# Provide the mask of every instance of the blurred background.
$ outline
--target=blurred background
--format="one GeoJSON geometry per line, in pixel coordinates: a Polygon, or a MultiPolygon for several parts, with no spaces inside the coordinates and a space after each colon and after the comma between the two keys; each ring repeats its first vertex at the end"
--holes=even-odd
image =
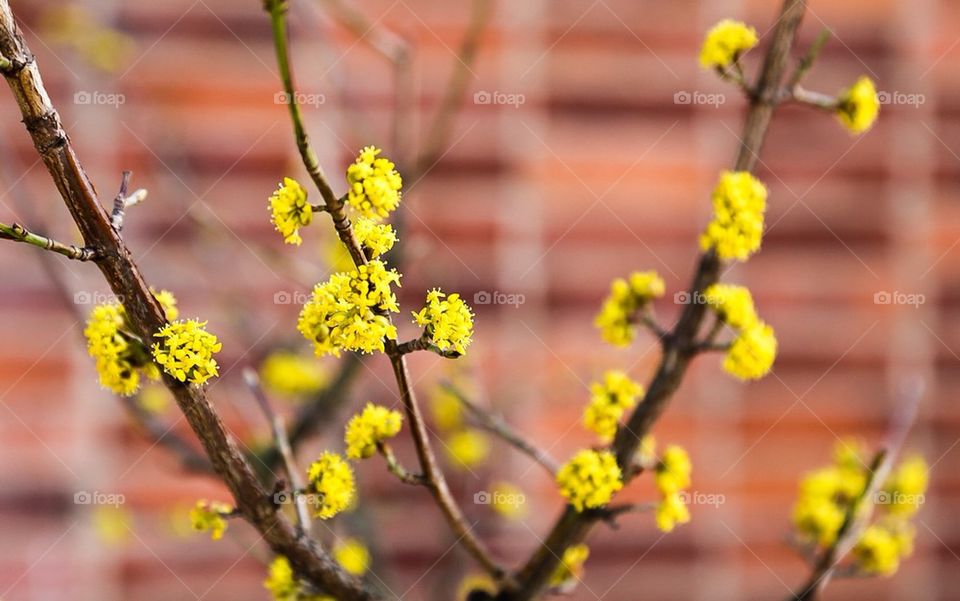
{"type": "MultiPolygon", "coordinates": [[[[344,191],[342,172],[362,145],[376,144],[397,161],[405,177],[402,251],[389,257],[403,271],[401,339],[416,335],[407,318],[432,286],[462,293],[477,310],[475,343],[462,361],[414,356],[411,369],[454,488],[476,528],[508,563],[523,561],[562,507],[550,478],[525,455],[449,423],[449,404],[437,387],[450,379],[561,460],[595,440],[579,425],[589,383],[612,367],[648,382],[658,354],[649,336],[622,351],[603,344],[591,322],[613,278],[642,268],[659,270],[669,290],[655,308],[666,326],[679,314],[675,294],[686,289],[717,173],[732,164],[745,104],[736,91],[697,67],[702,33],[724,16],[744,20],[764,35],[743,63],[754,74],[779,3],[754,1],[614,0],[494,1],[486,25],[483,1],[369,0],[362,2],[290,1],[294,63],[309,133],[335,189],[344,191]],[[502,481],[519,487],[526,501],[504,515],[474,496],[503,488],[502,481]]],[[[699,357],[655,433],[659,442],[683,444],[693,456],[694,490],[712,501],[692,505],[693,522],[663,536],[647,513],[625,516],[618,531],[596,527],[583,583],[571,599],[782,599],[808,572],[787,543],[797,479],[827,461],[838,438],[855,435],[876,446],[885,432],[900,378],[919,373],[927,385],[907,447],[922,452],[932,467],[931,488],[917,519],[917,551],[893,579],[835,581],[828,599],[954,599],[960,582],[960,527],[953,516],[960,496],[960,410],[952,395],[960,380],[960,204],[959,4],[946,0],[812,1],[800,35],[801,49],[825,26],[835,34],[807,79],[808,88],[833,93],[865,74],[874,79],[884,101],[879,124],[867,135],[852,138],[832,116],[786,106],[775,117],[758,172],[771,191],[763,252],[725,277],[749,286],[782,348],[770,377],[744,386],[721,373],[719,356],[699,357]]],[[[363,402],[400,403],[384,357],[314,361],[295,327],[300,304],[337,261],[332,229],[320,215],[299,249],[283,245],[268,221],[267,198],[284,175],[303,178],[278,82],[267,17],[256,0],[79,1],[11,2],[70,135],[104,203],[113,197],[125,168],[150,197],[127,214],[125,239],[152,286],[176,292],[183,317],[201,317],[224,342],[221,377],[208,388],[233,433],[254,453],[270,444],[270,432],[241,376],[245,366],[260,370],[267,382],[297,354],[309,360],[295,391],[268,387],[274,407],[305,428],[297,455],[304,468],[323,448],[341,449],[343,423],[363,402]]],[[[229,501],[229,494],[194,463],[193,436],[164,391],[153,388],[126,402],[99,388],[80,333],[93,303],[112,300],[96,268],[3,241],[0,253],[0,595],[5,600],[262,600],[267,550],[250,527],[234,521],[222,542],[190,532],[186,512],[198,497],[229,501]]],[[[356,513],[316,526],[319,539],[361,537],[375,553],[374,571],[396,598],[450,600],[471,569],[424,490],[399,485],[375,458],[359,466],[361,503],[356,513]]],[[[73,243],[78,236],[22,126],[12,97],[0,99],[0,218],[73,243]]],[[[656,498],[648,478],[639,478],[623,497],[640,501],[656,498]]],[[[397,452],[411,468],[415,457],[404,439],[397,452]]]]}

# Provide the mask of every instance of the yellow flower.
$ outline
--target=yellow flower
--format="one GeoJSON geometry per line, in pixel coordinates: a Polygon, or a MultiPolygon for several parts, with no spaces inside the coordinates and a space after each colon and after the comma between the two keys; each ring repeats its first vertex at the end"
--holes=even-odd
{"type": "Polygon", "coordinates": [[[269,207],[271,211],[271,221],[277,230],[283,237],[285,243],[299,246],[303,242],[298,230],[310,224],[312,219],[312,207],[307,201],[307,191],[294,179],[286,177],[269,199],[269,207]]]}
{"type": "Polygon", "coordinates": [[[715,311],[722,320],[735,329],[742,329],[752,325],[757,321],[757,317],[751,293],[747,288],[735,285],[718,283],[710,286],[704,291],[705,299],[708,306],[715,311]]]}
{"type": "Polygon", "coordinates": [[[655,514],[655,521],[658,528],[664,532],[671,532],[677,524],[684,524],[689,522],[691,518],[689,511],[680,493],[676,492],[665,495],[663,499],[657,506],[655,514]]]}
{"type": "Polygon", "coordinates": [[[712,68],[723,69],[737,61],[740,55],[754,47],[758,41],[755,29],[741,22],[729,19],[724,19],[711,28],[704,39],[700,55],[700,63],[703,68],[708,69],[712,68]]]}
{"type": "Polygon", "coordinates": [[[609,442],[613,440],[623,413],[635,405],[638,397],[644,393],[643,387],[629,378],[625,373],[619,371],[612,370],[605,372],[603,383],[592,383],[591,388],[591,400],[584,412],[583,420],[586,428],[598,434],[602,441],[609,442]]]}
{"type": "Polygon", "coordinates": [[[621,470],[611,452],[586,449],[580,451],[567,463],[561,467],[556,478],[561,493],[576,510],[581,512],[587,508],[598,508],[608,503],[614,494],[623,487],[621,470]]]}
{"type": "Polygon", "coordinates": [[[291,351],[275,351],[267,356],[260,367],[260,376],[264,386],[267,390],[278,395],[291,398],[303,397],[317,392],[323,389],[328,381],[328,375],[325,369],[313,358],[305,357],[291,351]]]}
{"type": "Polygon", "coordinates": [[[657,460],[656,455],[656,440],[653,435],[648,434],[642,437],[635,456],[637,464],[646,469],[654,465],[657,460]]]}
{"type": "Polygon", "coordinates": [[[833,543],[852,503],[861,496],[866,485],[866,468],[863,462],[864,450],[858,441],[851,439],[839,440],[835,447],[832,464],[810,472],[801,480],[798,500],[793,513],[794,526],[801,539],[823,546],[827,546],[833,543]]]}
{"type": "Polygon", "coordinates": [[[400,430],[402,422],[402,416],[399,412],[390,410],[385,407],[368,403],[360,414],[354,415],[348,423],[345,432],[346,454],[349,459],[361,459],[371,457],[376,451],[377,443],[381,442],[396,435],[400,430]]]}
{"type": "Polygon", "coordinates": [[[676,493],[690,486],[692,465],[687,452],[681,447],[677,445],[668,445],[664,451],[655,472],[655,482],[658,489],[664,496],[676,493]]]}
{"type": "Polygon", "coordinates": [[[489,454],[490,446],[487,437],[479,431],[471,429],[464,429],[453,434],[448,437],[445,444],[445,449],[448,460],[452,467],[469,469],[483,462],[489,454]]]}
{"type": "Polygon", "coordinates": [[[365,574],[369,570],[370,556],[368,549],[357,539],[353,538],[349,538],[341,541],[334,547],[332,554],[335,560],[349,573],[358,576],[365,574]]]}
{"type": "Polygon", "coordinates": [[[742,380],[759,379],[768,373],[775,359],[777,351],[777,341],[772,328],[759,320],[739,332],[726,354],[722,367],[730,374],[742,380]]]}
{"type": "Polygon", "coordinates": [[[218,540],[222,538],[224,532],[227,528],[227,522],[225,517],[233,512],[233,507],[228,504],[217,502],[211,502],[204,500],[199,500],[191,510],[189,515],[192,527],[195,531],[202,532],[210,531],[211,540],[218,540]]]}
{"type": "Polygon", "coordinates": [[[568,547],[563,553],[560,564],[556,567],[550,578],[549,583],[550,587],[560,587],[574,580],[578,581],[582,578],[583,572],[583,565],[589,556],[589,548],[584,544],[579,544],[568,547]]]}
{"type": "Polygon", "coordinates": [[[340,455],[330,452],[325,452],[308,468],[308,490],[316,495],[315,501],[315,515],[322,519],[328,519],[351,507],[354,502],[356,493],[354,476],[351,467],[340,455]]]}
{"type": "Polygon", "coordinates": [[[397,241],[397,234],[391,225],[387,224],[379,224],[374,220],[360,217],[353,221],[353,230],[359,244],[370,252],[367,254],[372,258],[378,257],[386,253],[394,246],[397,241]]]}
{"type": "Polygon", "coordinates": [[[761,182],[750,173],[745,171],[734,172],[725,171],[721,173],[719,181],[712,194],[714,216],[699,240],[702,250],[714,249],[719,257],[724,260],[737,260],[744,261],[760,247],[764,225],[764,213],[766,209],[767,189],[761,182]]]}
{"type": "Polygon", "coordinates": [[[898,521],[887,523],[873,524],[866,528],[863,534],[852,550],[855,566],[865,573],[887,576],[892,575],[898,569],[900,560],[912,553],[914,533],[912,526],[903,522],[898,521]]]}
{"type": "Polygon", "coordinates": [[[491,487],[490,496],[491,506],[496,512],[505,517],[511,519],[517,519],[527,514],[526,497],[521,489],[509,482],[501,481],[494,483],[491,487]]]}
{"type": "Polygon", "coordinates": [[[426,300],[427,305],[418,312],[413,313],[415,323],[425,328],[425,332],[432,342],[442,351],[454,350],[461,355],[465,354],[467,346],[472,342],[473,324],[473,314],[468,305],[460,298],[459,294],[444,295],[438,288],[428,292],[426,300]]]}
{"type": "Polygon", "coordinates": [[[395,168],[394,163],[385,158],[379,157],[381,150],[372,146],[367,146],[361,150],[355,162],[347,168],[347,180],[350,187],[347,200],[351,207],[364,217],[377,220],[387,217],[398,206],[401,199],[402,178],[395,168]]]}
{"type": "Polygon", "coordinates": [[[602,338],[612,345],[623,347],[629,345],[636,333],[635,319],[638,312],[648,304],[652,299],[660,297],[664,294],[665,286],[662,279],[655,271],[633,272],[629,279],[617,278],[612,282],[610,295],[605,299],[600,312],[595,319],[595,326],[600,329],[602,338]]]}
{"type": "Polygon", "coordinates": [[[222,345],[215,336],[205,330],[206,322],[189,320],[173,322],[164,327],[153,336],[162,340],[153,345],[152,351],[155,361],[169,374],[181,382],[188,380],[195,384],[201,384],[218,375],[218,365],[212,354],[221,351],[222,345]]]}
{"type": "Polygon", "coordinates": [[[132,517],[128,511],[121,506],[97,505],[92,515],[93,526],[97,537],[105,543],[112,545],[122,545],[128,541],[133,531],[132,517]]]}
{"type": "MultiPolygon", "coordinates": [[[[142,377],[157,380],[160,375],[156,367],[150,360],[150,354],[141,342],[133,333],[123,306],[115,302],[98,305],[92,311],[84,332],[87,342],[88,353],[94,358],[101,386],[123,396],[131,396],[139,389],[142,377]]],[[[172,293],[162,290],[158,292],[151,289],[168,319],[175,319],[178,315],[175,298],[172,293]]]]}
{"type": "Polygon", "coordinates": [[[429,399],[430,403],[429,405],[434,423],[439,430],[446,431],[450,431],[458,429],[462,427],[464,419],[464,412],[462,404],[456,394],[443,386],[437,386],[429,399]]]}
{"type": "Polygon", "coordinates": [[[342,350],[363,352],[384,351],[384,338],[396,339],[397,332],[384,313],[399,311],[395,294],[391,288],[392,283],[399,285],[400,275],[395,269],[388,270],[381,260],[373,260],[349,273],[334,273],[328,281],[316,285],[311,298],[301,311],[298,322],[298,329],[306,339],[313,342],[317,356],[329,354],[339,356],[342,350]]]}
{"type": "Polygon", "coordinates": [[[829,546],[835,541],[839,530],[845,520],[846,510],[829,497],[813,496],[801,496],[794,508],[793,517],[794,525],[802,539],[815,542],[822,546],[829,546]]]}
{"type": "Polygon", "coordinates": [[[858,134],[865,132],[873,125],[877,118],[880,107],[878,96],[874,84],[871,79],[862,75],[852,86],[842,91],[838,98],[836,113],[841,122],[851,133],[858,134]]]}
{"type": "Polygon", "coordinates": [[[923,501],[928,484],[928,477],[929,469],[924,459],[918,455],[913,455],[902,461],[889,477],[882,492],[878,494],[879,501],[886,503],[887,510],[892,514],[907,517],[915,513],[923,501]]]}
{"type": "Polygon", "coordinates": [[[150,385],[143,389],[137,397],[137,403],[142,409],[148,413],[157,415],[163,413],[169,408],[171,399],[169,391],[164,387],[160,385],[150,385]]]}
{"type": "Polygon", "coordinates": [[[271,563],[268,570],[268,577],[263,583],[264,587],[268,590],[275,601],[299,601],[303,599],[300,593],[301,586],[295,577],[292,567],[286,557],[282,556],[276,556],[271,563]]]}

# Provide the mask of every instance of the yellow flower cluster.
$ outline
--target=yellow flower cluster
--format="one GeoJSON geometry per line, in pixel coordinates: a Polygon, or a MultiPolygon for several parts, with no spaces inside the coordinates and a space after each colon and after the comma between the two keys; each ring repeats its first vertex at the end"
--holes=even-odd
{"type": "Polygon", "coordinates": [[[563,553],[560,564],[556,567],[549,580],[549,585],[554,588],[568,586],[572,587],[577,581],[581,580],[583,573],[583,565],[589,556],[589,548],[584,544],[579,544],[568,547],[563,553]]]}
{"type": "Polygon", "coordinates": [[[740,55],[757,45],[758,40],[755,29],[741,22],[729,19],[724,19],[711,28],[705,38],[702,46],[699,60],[702,67],[706,69],[714,68],[723,69],[737,61],[740,55]]]}
{"type": "Polygon", "coordinates": [[[638,397],[644,394],[644,389],[640,384],[632,380],[624,372],[613,370],[605,372],[603,383],[592,383],[591,388],[591,400],[584,412],[583,419],[586,428],[598,434],[601,440],[608,443],[613,440],[623,413],[635,405],[638,397]]]}
{"type": "Polygon", "coordinates": [[[757,379],[766,375],[771,368],[777,354],[777,341],[772,327],[760,321],[756,321],[751,325],[740,331],[727,352],[723,364],[724,370],[736,377],[743,380],[757,379]]]}
{"type": "MultiPolygon", "coordinates": [[[[151,362],[148,350],[133,333],[122,305],[114,302],[98,305],[93,310],[84,331],[87,342],[88,353],[94,358],[101,386],[123,396],[133,395],[140,387],[141,377],[155,380],[159,378],[159,369],[151,362]]],[[[179,313],[176,304],[176,299],[169,291],[152,292],[164,311],[168,319],[176,319],[179,313]]]]}
{"type": "Polygon", "coordinates": [[[860,134],[870,129],[878,117],[880,105],[876,89],[871,79],[862,75],[852,86],[842,91],[838,98],[836,113],[840,121],[851,133],[860,134]]]}
{"type": "Polygon", "coordinates": [[[886,509],[892,514],[905,517],[911,516],[919,509],[919,505],[924,501],[929,479],[929,469],[925,460],[920,455],[912,455],[902,461],[892,473],[885,484],[883,490],[878,496],[878,502],[886,503],[886,509]]]}
{"type": "Polygon", "coordinates": [[[217,540],[221,539],[228,525],[225,517],[233,512],[233,507],[228,504],[220,502],[211,502],[204,500],[200,500],[196,504],[190,511],[189,516],[193,530],[200,532],[204,532],[209,531],[212,540],[217,540]]]}
{"type": "Polygon", "coordinates": [[[737,335],[726,355],[723,366],[728,373],[744,380],[761,378],[768,373],[776,357],[777,341],[772,328],[758,318],[750,292],[745,287],[727,284],[715,284],[708,287],[704,292],[707,305],[727,324],[737,331],[737,335]]]}
{"type": "Polygon", "coordinates": [[[350,187],[347,198],[351,207],[363,216],[372,219],[381,219],[397,208],[401,199],[402,178],[395,168],[394,162],[379,156],[381,150],[372,146],[367,146],[361,150],[355,162],[347,168],[347,180],[350,187]]]}
{"type": "Polygon", "coordinates": [[[307,201],[307,190],[294,179],[286,177],[269,199],[269,208],[271,212],[271,221],[277,230],[283,237],[285,243],[299,246],[303,242],[298,229],[310,224],[312,219],[312,207],[307,201]]]}
{"type": "Polygon", "coordinates": [[[352,459],[361,459],[368,458],[376,452],[378,443],[394,436],[401,430],[402,416],[399,412],[380,406],[368,403],[361,413],[355,415],[349,420],[345,432],[346,456],[352,459]]]}
{"type": "Polygon", "coordinates": [[[461,429],[448,436],[444,444],[444,448],[448,461],[452,467],[460,469],[469,469],[478,465],[486,459],[490,452],[490,445],[487,437],[479,431],[474,429],[461,429]]]}
{"type": "Polygon", "coordinates": [[[313,342],[317,356],[329,354],[339,356],[342,350],[365,352],[384,351],[384,338],[396,339],[397,330],[383,313],[399,311],[395,294],[391,288],[392,284],[399,284],[400,274],[394,269],[387,270],[385,264],[379,260],[373,260],[349,273],[335,273],[325,282],[317,284],[309,301],[304,306],[298,319],[298,329],[306,339],[313,342]]]}
{"type": "Polygon", "coordinates": [[[218,365],[212,354],[221,351],[222,345],[215,336],[205,330],[206,323],[193,320],[172,322],[153,335],[161,341],[154,344],[152,350],[154,360],[169,374],[181,382],[189,381],[195,384],[201,384],[218,375],[218,365]]]}
{"type": "MultiPolygon", "coordinates": [[[[326,595],[310,592],[309,586],[300,582],[296,576],[288,559],[284,556],[276,556],[268,568],[268,576],[263,585],[268,590],[275,601],[336,601],[333,597],[326,595]]],[[[332,551],[332,555],[334,559],[345,571],[356,576],[361,576],[369,570],[370,557],[368,549],[359,540],[352,538],[337,542],[332,551]]]]}
{"type": "Polygon", "coordinates": [[[714,216],[699,240],[702,250],[714,249],[719,257],[724,260],[737,260],[744,261],[760,247],[764,224],[764,213],[766,209],[767,190],[763,183],[746,171],[723,171],[712,195],[714,216]]]}
{"type": "Polygon", "coordinates": [[[425,328],[426,335],[440,350],[445,351],[453,350],[462,355],[466,353],[466,349],[472,341],[473,325],[473,314],[468,305],[460,298],[459,294],[444,295],[438,288],[427,292],[426,305],[418,312],[413,313],[415,323],[425,328]]]}
{"type": "Polygon", "coordinates": [[[372,219],[360,217],[353,221],[353,230],[359,244],[363,247],[369,250],[368,256],[375,258],[384,254],[390,250],[397,242],[397,235],[391,224],[381,224],[372,219]]]}
{"type": "Polygon", "coordinates": [[[690,522],[690,515],[682,495],[682,491],[690,486],[692,465],[687,452],[681,447],[677,445],[668,445],[664,451],[656,467],[654,477],[656,487],[663,497],[656,510],[655,520],[658,528],[666,533],[673,530],[677,524],[682,524],[690,522]]]}
{"type": "Polygon", "coordinates": [[[330,452],[324,452],[311,465],[308,470],[308,492],[315,494],[315,515],[322,519],[328,519],[351,507],[355,500],[356,492],[354,475],[350,466],[340,455],[330,452]]]}
{"type": "Polygon", "coordinates": [[[661,277],[655,271],[633,272],[628,279],[618,278],[612,282],[610,294],[605,300],[595,320],[595,326],[600,329],[603,339],[614,346],[624,347],[631,343],[636,333],[635,319],[638,311],[644,308],[651,299],[660,297],[664,294],[665,286],[661,277]]]}
{"type": "Polygon", "coordinates": [[[267,355],[260,368],[260,376],[265,388],[271,392],[289,398],[298,398],[318,392],[325,387],[328,381],[328,375],[326,371],[315,359],[288,351],[277,351],[267,355]]]}
{"type": "Polygon", "coordinates": [[[793,518],[796,531],[802,540],[822,546],[829,546],[834,542],[852,502],[861,495],[866,484],[866,469],[862,448],[856,441],[846,440],[838,442],[835,450],[833,464],[816,470],[808,474],[801,480],[798,500],[794,508],[793,518]]]}
{"type": "Polygon", "coordinates": [[[562,495],[579,513],[588,508],[598,508],[608,503],[614,494],[623,487],[621,470],[611,452],[586,449],[580,451],[568,462],[561,467],[557,474],[556,480],[562,495]]]}
{"type": "Polygon", "coordinates": [[[867,527],[851,551],[856,566],[861,572],[871,575],[878,575],[885,576],[894,574],[899,566],[901,560],[912,555],[915,532],[913,526],[906,521],[893,519],[880,521],[867,527]]]}
{"type": "Polygon", "coordinates": [[[334,546],[332,553],[333,558],[349,573],[358,576],[365,574],[368,571],[370,563],[370,553],[366,546],[359,540],[355,538],[348,538],[339,542],[334,546]]]}

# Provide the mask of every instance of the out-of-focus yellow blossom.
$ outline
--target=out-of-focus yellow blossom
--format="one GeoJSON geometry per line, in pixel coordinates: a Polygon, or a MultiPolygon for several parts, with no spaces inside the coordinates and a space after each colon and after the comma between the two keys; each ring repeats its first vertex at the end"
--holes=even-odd
{"type": "Polygon", "coordinates": [[[670,532],[674,529],[676,525],[688,523],[691,519],[689,511],[680,492],[666,494],[657,506],[655,514],[655,521],[658,528],[664,532],[670,532]]]}
{"type": "Polygon", "coordinates": [[[505,517],[511,519],[519,519],[527,514],[526,496],[520,488],[508,482],[502,481],[494,483],[491,487],[491,506],[496,512],[505,517]]]}
{"type": "Polygon", "coordinates": [[[892,514],[905,517],[913,515],[924,500],[929,478],[929,469],[925,460],[920,455],[912,455],[900,463],[887,480],[882,491],[878,495],[879,501],[884,503],[887,510],[892,514]]]}
{"type": "Polygon", "coordinates": [[[369,251],[368,256],[374,258],[381,256],[390,250],[397,243],[397,235],[391,224],[379,224],[374,220],[361,217],[353,221],[353,230],[357,240],[361,246],[369,251]]]}
{"type": "Polygon", "coordinates": [[[94,510],[92,516],[94,529],[98,537],[104,542],[111,545],[121,545],[129,540],[132,530],[132,517],[122,506],[98,505],[94,510]]]}
{"type": "Polygon", "coordinates": [[[205,532],[209,531],[212,540],[220,540],[228,526],[225,516],[230,514],[234,508],[228,504],[220,502],[212,502],[205,500],[199,500],[191,510],[189,516],[192,527],[195,531],[201,532],[205,532]]]}
{"type": "Polygon", "coordinates": [[[317,284],[310,299],[301,310],[298,322],[298,330],[315,345],[315,353],[319,356],[330,354],[339,356],[342,349],[367,353],[384,350],[384,338],[396,339],[397,330],[383,313],[399,311],[395,294],[391,288],[392,283],[399,285],[401,275],[394,269],[387,270],[383,262],[375,259],[351,272],[333,274],[328,281],[317,284]]]}
{"type": "Polygon", "coordinates": [[[561,587],[573,581],[578,581],[582,578],[583,572],[583,566],[589,555],[589,548],[584,544],[579,544],[568,547],[563,553],[560,564],[556,567],[549,580],[550,587],[561,587]]]}
{"type": "Polygon", "coordinates": [[[429,399],[429,405],[433,419],[433,421],[437,428],[443,431],[450,431],[459,429],[463,426],[464,420],[464,411],[463,406],[460,400],[454,392],[443,386],[437,386],[433,392],[429,399]]]}
{"type": "Polygon", "coordinates": [[[610,294],[605,300],[594,322],[596,327],[600,329],[602,338],[611,345],[623,347],[629,345],[636,335],[636,326],[635,319],[639,311],[653,299],[664,295],[665,287],[663,280],[655,271],[633,272],[628,279],[618,278],[612,282],[610,294]]]}
{"type": "Polygon", "coordinates": [[[163,413],[170,407],[171,401],[170,393],[165,387],[158,385],[149,385],[144,388],[137,397],[137,404],[145,411],[151,414],[157,415],[163,413]]]}
{"type": "Polygon", "coordinates": [[[294,179],[286,177],[269,199],[269,208],[271,212],[271,221],[286,243],[298,246],[302,244],[302,239],[299,233],[299,229],[310,224],[312,220],[312,207],[307,200],[308,195],[306,189],[294,179]]]}
{"type": "Polygon", "coordinates": [[[656,468],[655,477],[655,483],[661,494],[667,495],[678,492],[690,486],[692,466],[689,456],[683,448],[677,445],[667,445],[656,468]]]}
{"type": "Polygon", "coordinates": [[[394,163],[383,157],[379,157],[381,150],[372,146],[367,146],[361,150],[355,162],[347,168],[347,180],[350,187],[347,199],[350,206],[364,217],[378,220],[386,217],[397,208],[401,199],[402,178],[395,168],[394,163]]]}
{"type": "Polygon", "coordinates": [[[298,398],[313,394],[321,390],[327,385],[329,377],[327,371],[315,359],[303,356],[297,353],[288,351],[276,351],[266,357],[260,367],[260,375],[264,388],[272,393],[289,398],[298,398]]]}
{"type": "Polygon", "coordinates": [[[643,386],[632,380],[623,372],[615,370],[609,370],[604,375],[603,383],[592,383],[591,388],[591,400],[584,412],[583,420],[586,428],[598,434],[602,441],[609,442],[613,440],[623,413],[635,405],[638,397],[644,394],[643,386]]]}
{"type": "Polygon", "coordinates": [[[562,495],[579,513],[588,508],[598,508],[608,503],[614,494],[623,487],[621,470],[612,452],[584,449],[575,454],[573,458],[561,467],[557,474],[556,480],[562,495]]]}
{"type": "Polygon", "coordinates": [[[487,436],[475,429],[463,429],[452,434],[446,439],[445,448],[446,455],[451,466],[457,468],[469,469],[480,464],[489,456],[490,446],[487,436]]]}
{"type": "Polygon", "coordinates": [[[443,351],[453,350],[462,355],[466,353],[466,349],[472,341],[473,325],[473,314],[469,306],[456,293],[448,295],[444,294],[438,288],[428,292],[426,299],[426,305],[419,312],[413,313],[415,323],[425,328],[425,332],[434,345],[443,351]]]}
{"type": "Polygon", "coordinates": [[[708,306],[715,311],[722,320],[733,328],[742,329],[753,325],[757,320],[754,304],[750,291],[746,287],[735,285],[719,283],[710,286],[704,291],[705,299],[708,306]]]}
{"type": "Polygon", "coordinates": [[[349,421],[346,427],[345,434],[346,454],[349,459],[363,459],[372,456],[376,451],[378,443],[394,436],[400,431],[403,416],[397,411],[391,410],[385,407],[367,403],[362,412],[353,416],[349,421]]]}
{"type": "Polygon", "coordinates": [[[335,545],[332,552],[333,557],[348,573],[358,576],[365,574],[368,571],[370,563],[370,554],[367,548],[359,539],[353,538],[348,538],[335,545]]]}
{"type": "Polygon", "coordinates": [[[898,569],[900,561],[912,554],[915,531],[911,525],[901,520],[885,521],[868,526],[853,548],[852,553],[856,567],[864,573],[886,576],[892,575],[898,569]]]}
{"type": "Polygon", "coordinates": [[[758,41],[755,29],[741,22],[725,18],[709,30],[705,38],[701,49],[699,61],[701,66],[706,69],[714,68],[723,69],[732,64],[738,59],[740,55],[754,47],[758,41]]]}
{"type": "Polygon", "coordinates": [[[349,508],[353,505],[356,492],[354,475],[350,466],[340,455],[330,452],[324,452],[311,465],[308,470],[308,492],[315,494],[315,515],[322,519],[328,519],[349,508]]]}
{"type": "Polygon", "coordinates": [[[69,46],[80,56],[94,67],[105,72],[116,72],[128,62],[136,48],[136,43],[131,37],[100,22],[92,12],[77,3],[64,3],[60,5],[54,5],[42,13],[40,23],[44,38],[56,44],[69,46]]]}
{"type": "Polygon", "coordinates": [[[837,534],[845,519],[845,509],[829,498],[810,496],[801,496],[794,508],[793,517],[795,527],[805,540],[814,542],[822,546],[827,546],[833,543],[836,539],[837,534]]]}
{"type": "Polygon", "coordinates": [[[486,593],[492,596],[496,593],[497,589],[496,584],[490,576],[478,573],[469,575],[464,578],[459,585],[456,597],[457,601],[468,601],[470,596],[474,591],[478,591],[486,593]]]}
{"type": "Polygon", "coordinates": [[[834,449],[833,464],[817,469],[805,475],[800,484],[798,500],[793,513],[794,525],[801,539],[824,547],[833,543],[851,505],[862,493],[866,484],[866,468],[863,462],[864,451],[860,443],[852,439],[839,440],[834,449]]]}
{"type": "Polygon", "coordinates": [[[860,134],[870,129],[876,120],[880,109],[880,104],[876,89],[872,79],[862,75],[852,86],[839,93],[836,113],[841,122],[851,133],[860,134]]]}
{"type": "MultiPolygon", "coordinates": [[[[101,386],[123,396],[131,396],[139,389],[142,377],[154,380],[159,379],[159,370],[151,360],[149,351],[133,333],[123,306],[116,302],[98,305],[94,308],[84,331],[87,342],[88,353],[94,358],[101,386]]],[[[175,319],[178,315],[175,298],[170,292],[163,290],[157,291],[151,290],[165,312],[167,319],[175,319]]]]}
{"type": "Polygon", "coordinates": [[[187,320],[172,322],[153,335],[161,341],[154,344],[152,350],[154,360],[170,375],[182,382],[188,381],[199,385],[218,375],[218,365],[213,355],[221,350],[222,345],[215,336],[205,330],[206,321],[187,320]]]}
{"type": "Polygon", "coordinates": [[[301,593],[301,585],[297,580],[288,559],[284,556],[276,556],[268,568],[268,576],[263,585],[268,590],[275,601],[318,601],[315,596],[307,596],[301,593]]]}
{"type": "Polygon", "coordinates": [[[653,467],[657,463],[656,450],[656,439],[652,434],[648,434],[642,437],[636,453],[635,454],[636,463],[645,469],[653,467]]]}
{"type": "Polygon", "coordinates": [[[744,261],[760,247],[763,231],[767,197],[767,190],[763,183],[747,171],[733,172],[725,171],[721,173],[719,181],[712,194],[714,216],[699,240],[702,250],[714,249],[721,259],[744,261]]]}
{"type": "Polygon", "coordinates": [[[760,321],[757,321],[740,331],[727,352],[723,364],[723,368],[732,375],[742,380],[758,379],[766,375],[771,368],[777,354],[777,341],[772,327],[760,321]]]}

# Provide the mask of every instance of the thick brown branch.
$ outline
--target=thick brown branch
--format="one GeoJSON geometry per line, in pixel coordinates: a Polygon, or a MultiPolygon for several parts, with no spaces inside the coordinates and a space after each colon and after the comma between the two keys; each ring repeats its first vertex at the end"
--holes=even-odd
{"type": "MultiPolygon", "coordinates": [[[[626,474],[635,473],[630,468],[640,441],[664,411],[672,395],[679,386],[691,359],[696,354],[695,341],[704,320],[706,305],[702,303],[690,303],[685,306],[680,318],[670,335],[666,338],[660,362],[644,398],[618,433],[611,447],[626,474]]],[[[734,170],[754,171],[774,109],[795,37],[806,8],[806,0],[785,0],[779,15],[771,44],[767,50],[746,117],[741,142],[734,163],[734,170]]],[[[515,577],[517,588],[504,587],[497,597],[502,601],[527,601],[540,595],[544,590],[565,549],[583,540],[598,518],[588,513],[578,513],[574,508],[567,506],[543,542],[515,577]]],[[[706,288],[718,280],[720,262],[713,251],[701,255],[689,292],[691,298],[700,298],[706,288]]]]}
{"type": "MultiPolygon", "coordinates": [[[[80,231],[86,245],[102,249],[104,256],[96,262],[115,294],[122,298],[127,315],[137,335],[146,340],[166,323],[163,311],[151,293],[132,257],[115,230],[80,162],[44,87],[38,68],[24,42],[7,0],[0,0],[0,55],[7,57],[12,66],[2,71],[23,116],[23,121],[39,154],[80,231]]],[[[347,573],[328,555],[310,541],[300,537],[291,523],[278,513],[201,388],[182,384],[166,376],[163,383],[170,389],[217,471],[233,494],[238,508],[249,522],[254,525],[274,552],[287,556],[298,574],[337,597],[354,600],[374,598],[357,579],[347,573]]]]}

